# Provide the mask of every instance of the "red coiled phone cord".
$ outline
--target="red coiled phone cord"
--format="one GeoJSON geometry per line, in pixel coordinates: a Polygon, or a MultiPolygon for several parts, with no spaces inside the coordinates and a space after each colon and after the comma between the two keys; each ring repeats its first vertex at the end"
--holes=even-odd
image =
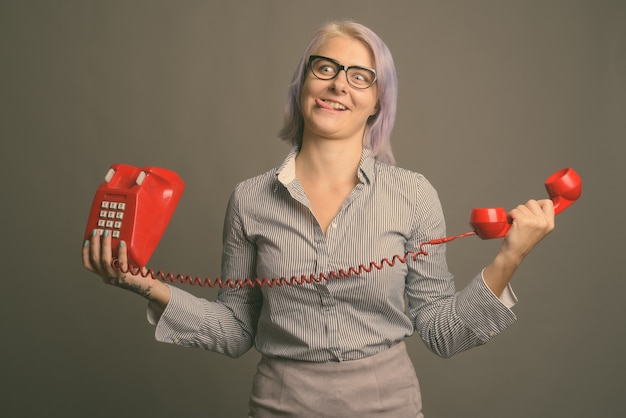
{"type": "Polygon", "coordinates": [[[187,275],[167,273],[150,269],[142,269],[130,266],[123,268],[120,264],[118,259],[114,259],[112,263],[114,268],[124,273],[140,274],[144,277],[150,276],[155,280],[168,281],[172,283],[181,283],[213,288],[217,287],[221,288],[270,287],[285,285],[289,286],[316,283],[349,277],[371,272],[374,268],[380,270],[386,265],[392,267],[398,262],[405,264],[410,256],[415,261],[419,255],[427,256],[428,254],[423,247],[427,245],[437,245],[449,242],[455,239],[475,235],[474,231],[443,238],[434,239],[420,244],[419,251],[408,251],[403,255],[395,255],[390,259],[384,258],[378,263],[371,261],[368,265],[362,264],[357,267],[351,267],[346,270],[342,269],[337,272],[333,271],[327,274],[324,273],[277,278],[262,278],[231,279],[223,280],[219,277],[214,279],[208,278],[194,277],[187,275]]]}

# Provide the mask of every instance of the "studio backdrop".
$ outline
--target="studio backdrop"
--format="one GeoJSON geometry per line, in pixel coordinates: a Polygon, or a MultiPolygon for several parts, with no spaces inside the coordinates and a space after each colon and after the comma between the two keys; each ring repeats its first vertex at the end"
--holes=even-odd
{"type": "MultiPolygon", "coordinates": [[[[106,285],[82,267],[80,252],[92,199],[112,163],[162,167],[177,172],[186,188],[149,265],[154,268],[195,276],[219,277],[222,227],[227,200],[237,183],[281,164],[291,147],[278,138],[291,75],[313,31],[330,19],[351,18],[370,27],[383,38],[394,55],[400,86],[397,118],[392,143],[398,165],[425,175],[438,190],[450,235],[467,232],[470,210],[475,207],[513,207],[530,199],[547,197],[543,182],[555,170],[573,166],[583,179],[582,198],[557,217],[557,227],[526,261],[511,283],[519,299],[516,324],[484,346],[444,360],[427,351],[416,335],[406,341],[422,387],[425,415],[438,418],[605,417],[623,416],[624,328],[624,156],[626,97],[626,3],[618,0],[298,1],[28,0],[0,2],[0,160],[3,281],[0,302],[2,344],[0,414],[9,417],[246,417],[249,391],[259,356],[253,349],[239,359],[154,342],[154,328],[146,321],[146,302],[140,297],[106,285]]],[[[447,243],[449,266],[460,289],[492,259],[502,241],[470,237],[447,243]]],[[[178,284],[198,296],[215,299],[216,289],[178,284]]]]}

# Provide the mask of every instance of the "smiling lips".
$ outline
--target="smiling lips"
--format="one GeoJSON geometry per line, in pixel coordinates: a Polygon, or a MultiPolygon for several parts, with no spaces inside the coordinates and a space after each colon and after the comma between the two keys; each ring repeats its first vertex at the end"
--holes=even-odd
{"type": "Polygon", "coordinates": [[[347,107],[340,103],[328,100],[320,99],[316,99],[316,102],[320,107],[328,109],[337,110],[344,111],[342,110],[347,110],[347,107]]]}

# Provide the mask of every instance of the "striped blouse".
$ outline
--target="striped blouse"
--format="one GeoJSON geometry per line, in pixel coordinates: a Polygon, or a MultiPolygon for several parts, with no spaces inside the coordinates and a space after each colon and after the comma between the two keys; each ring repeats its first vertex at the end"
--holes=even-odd
{"type": "Polygon", "coordinates": [[[483,344],[516,320],[510,308],[517,300],[509,287],[499,299],[485,285],[480,273],[459,293],[446,263],[445,245],[427,246],[428,254],[367,271],[358,271],[357,267],[419,250],[420,243],[445,236],[445,224],[438,196],[431,184],[420,174],[378,162],[364,149],[358,173],[359,182],[342,206],[324,235],[314,216],[301,184],[295,176],[295,158],[298,152],[295,147],[280,167],[238,184],[230,199],[224,225],[222,267],[222,277],[235,279],[260,278],[323,277],[353,267],[358,274],[329,280],[309,280],[303,284],[221,289],[215,302],[200,298],[172,285],[171,301],[162,313],[149,305],[148,320],[156,326],[155,337],[159,341],[201,348],[235,357],[242,355],[253,346],[264,355],[314,362],[355,360],[375,354],[392,346],[416,331],[430,350],[443,357],[483,344]]]}

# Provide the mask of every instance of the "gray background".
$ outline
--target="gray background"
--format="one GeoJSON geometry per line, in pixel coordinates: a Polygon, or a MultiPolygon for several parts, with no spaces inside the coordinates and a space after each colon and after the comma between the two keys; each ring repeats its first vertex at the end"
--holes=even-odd
{"type": "MultiPolygon", "coordinates": [[[[240,359],[153,342],[153,329],[145,321],[145,302],[136,296],[105,285],[82,268],[79,255],[87,216],[94,193],[110,164],[157,165],[177,171],[186,182],[186,191],[150,265],[163,270],[213,277],[219,275],[221,228],[227,198],[237,182],[278,165],[290,148],[276,136],[292,70],[312,32],[329,18],[352,17],[380,33],[394,54],[400,79],[399,113],[393,140],[399,165],[425,174],[440,192],[450,235],[467,231],[472,206],[511,206],[545,195],[543,180],[558,168],[573,166],[584,180],[583,198],[557,218],[557,228],[527,260],[512,283],[521,301],[515,309],[520,321],[487,345],[444,361],[429,353],[414,336],[408,342],[422,386],[427,417],[624,417],[624,222],[623,142],[626,135],[626,3],[622,1],[252,1],[230,2],[188,1],[1,1],[0,6],[0,110],[3,264],[0,310],[2,340],[0,410],[4,416],[126,417],[130,416],[243,417],[258,354],[252,350],[240,359]]],[[[450,267],[461,287],[495,255],[499,242],[471,237],[448,244],[450,267]]],[[[213,298],[214,290],[187,286],[193,293],[213,298]]]]}

